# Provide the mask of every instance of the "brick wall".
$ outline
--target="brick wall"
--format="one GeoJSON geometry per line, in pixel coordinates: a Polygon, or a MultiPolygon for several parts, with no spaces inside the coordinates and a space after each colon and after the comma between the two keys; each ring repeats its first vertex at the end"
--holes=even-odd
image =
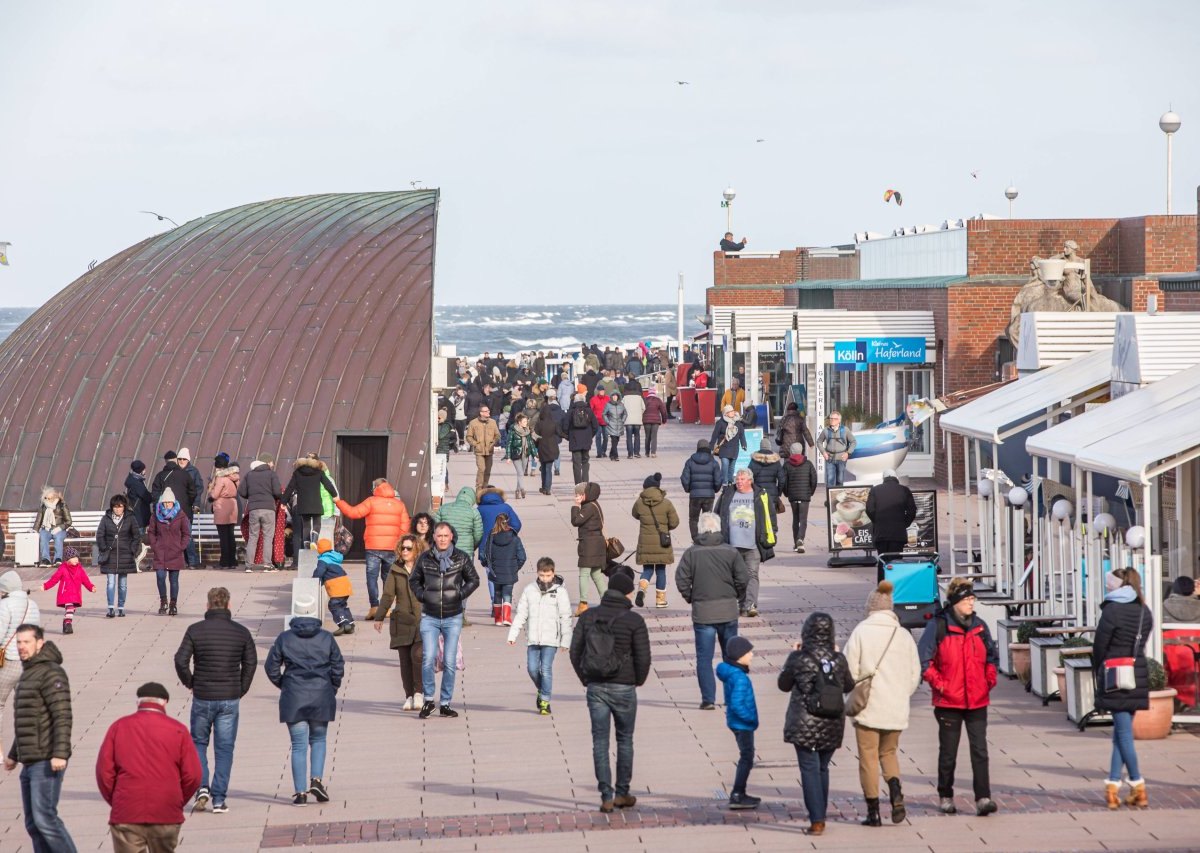
{"type": "MultiPolygon", "coordinates": [[[[1141,217],[1144,233],[1143,265],[1139,268],[1127,268],[1127,272],[1149,274],[1190,272],[1197,269],[1197,215],[1163,215],[1141,217]]],[[[1121,227],[1124,231],[1126,220],[1122,220],[1121,227]]],[[[1126,265],[1122,256],[1122,267],[1126,265]]]]}
{"type": "Polygon", "coordinates": [[[728,306],[787,306],[792,304],[785,289],[781,287],[755,287],[742,286],[738,287],[711,287],[706,290],[706,304],[710,310],[715,305],[728,306]]]}
{"type": "Polygon", "coordinates": [[[800,280],[825,280],[829,279],[852,280],[859,278],[859,253],[836,257],[807,257],[806,275],[800,280]]]}
{"type": "Polygon", "coordinates": [[[802,249],[781,250],[778,255],[770,257],[727,257],[725,253],[720,251],[714,252],[714,286],[768,284],[792,284],[802,278],[802,260],[807,254],[802,249]]]}
{"type": "Polygon", "coordinates": [[[1010,275],[1026,275],[1029,259],[1034,256],[1046,257],[1061,252],[1066,240],[1071,239],[1079,244],[1081,254],[1092,261],[1092,275],[1115,274],[1119,271],[1118,219],[1077,219],[1071,220],[968,220],[967,270],[969,276],[1010,275]]]}

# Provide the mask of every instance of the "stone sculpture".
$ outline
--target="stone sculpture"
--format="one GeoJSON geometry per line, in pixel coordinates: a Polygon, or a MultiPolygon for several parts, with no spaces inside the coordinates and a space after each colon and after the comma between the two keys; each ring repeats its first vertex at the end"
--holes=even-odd
{"type": "Polygon", "coordinates": [[[1119,303],[1101,294],[1095,287],[1090,275],[1090,264],[1078,252],[1078,244],[1072,240],[1066,240],[1063,251],[1048,259],[1064,262],[1061,280],[1046,280],[1043,274],[1042,259],[1036,256],[1030,260],[1031,278],[1019,291],[1012,304],[1007,332],[1008,338],[1015,347],[1019,342],[1021,314],[1029,312],[1118,312],[1128,310],[1119,303]]]}

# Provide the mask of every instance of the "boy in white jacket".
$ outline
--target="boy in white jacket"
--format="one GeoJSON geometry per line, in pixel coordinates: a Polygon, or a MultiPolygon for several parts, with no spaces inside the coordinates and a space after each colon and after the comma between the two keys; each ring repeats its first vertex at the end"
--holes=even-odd
{"type": "Polygon", "coordinates": [[[536,707],[541,715],[551,715],[550,704],[554,658],[558,649],[569,649],[572,632],[571,617],[571,604],[562,578],[556,575],[554,561],[548,557],[538,559],[536,581],[527,585],[522,592],[508,637],[509,646],[514,645],[523,626],[527,629],[527,671],[537,690],[536,707]]]}

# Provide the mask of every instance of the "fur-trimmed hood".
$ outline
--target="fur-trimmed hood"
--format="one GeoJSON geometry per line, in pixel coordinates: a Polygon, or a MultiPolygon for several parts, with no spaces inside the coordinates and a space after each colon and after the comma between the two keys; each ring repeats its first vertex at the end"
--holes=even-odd
{"type": "Polygon", "coordinates": [[[238,465],[234,464],[224,468],[216,468],[213,473],[214,478],[219,477],[227,477],[231,476],[238,477],[240,474],[240,469],[238,465]]]}
{"type": "Polygon", "coordinates": [[[294,469],[308,468],[312,468],[318,471],[327,471],[328,469],[323,461],[305,457],[296,460],[294,463],[294,469]]]}
{"type": "Polygon", "coordinates": [[[776,453],[772,452],[766,453],[760,452],[756,452],[751,455],[752,462],[753,461],[759,462],[761,464],[772,464],[780,461],[780,456],[776,453]]]}

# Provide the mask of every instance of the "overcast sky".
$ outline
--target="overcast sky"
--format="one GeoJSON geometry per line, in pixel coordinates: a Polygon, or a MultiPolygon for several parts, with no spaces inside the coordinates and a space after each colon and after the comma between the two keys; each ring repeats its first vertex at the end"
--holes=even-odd
{"type": "Polygon", "coordinates": [[[253,201],[322,192],[406,189],[412,179],[442,190],[436,274],[437,303],[673,302],[676,271],[686,273],[689,302],[699,302],[712,277],[711,253],[725,226],[720,191],[735,186],[734,230],[757,250],[851,242],[855,230],[877,231],[1006,209],[1003,189],[1015,180],[1018,216],[1034,217],[1127,216],[1165,212],[1165,142],[1156,121],[1171,103],[1184,120],[1175,142],[1175,211],[1193,214],[1200,175],[1200,2],[864,2],[599,0],[230,2],[26,1],[2,6],[0,240],[11,241],[10,268],[0,268],[0,305],[38,305],[83,273],[90,259],[104,259],[162,228],[143,208],[184,220],[253,201]],[[888,187],[903,192],[903,209],[882,202],[888,187]]]}

